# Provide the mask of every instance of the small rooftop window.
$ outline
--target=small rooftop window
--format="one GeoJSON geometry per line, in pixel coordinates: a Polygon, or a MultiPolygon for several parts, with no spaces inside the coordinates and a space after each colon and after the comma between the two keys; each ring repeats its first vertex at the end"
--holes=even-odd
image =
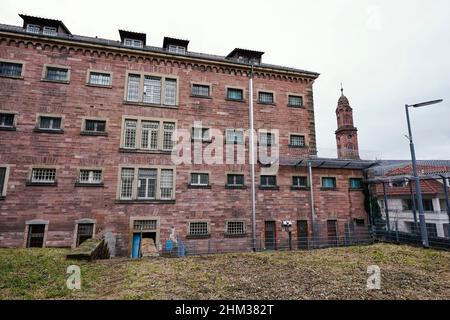
{"type": "Polygon", "coordinates": [[[163,48],[169,52],[174,53],[181,54],[185,54],[187,51],[189,40],[185,40],[168,37],[164,37],[163,46],[163,48]]]}
{"type": "Polygon", "coordinates": [[[251,50],[236,48],[231,53],[227,55],[226,59],[233,59],[238,61],[239,62],[253,64],[259,64],[261,63],[261,59],[264,52],[255,51],[251,50]]]}
{"type": "Polygon", "coordinates": [[[119,32],[122,44],[129,47],[139,48],[143,48],[146,44],[146,34],[144,33],[139,33],[128,31],[123,30],[119,30],[119,32]]]}
{"type": "Polygon", "coordinates": [[[50,19],[46,18],[37,17],[21,14],[18,15],[23,19],[23,27],[26,31],[30,33],[41,34],[48,36],[55,36],[59,33],[64,34],[71,34],[71,33],[61,20],[50,19]]]}

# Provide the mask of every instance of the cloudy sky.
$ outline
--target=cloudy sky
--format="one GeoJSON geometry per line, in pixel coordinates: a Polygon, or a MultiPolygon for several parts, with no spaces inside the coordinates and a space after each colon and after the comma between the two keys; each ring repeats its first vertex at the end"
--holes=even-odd
{"type": "Polygon", "coordinates": [[[407,132],[404,104],[444,98],[444,103],[426,108],[412,110],[412,124],[418,159],[450,159],[450,0],[410,0],[406,1],[370,0],[324,0],[306,1],[302,0],[254,1],[233,0],[221,1],[206,0],[136,1],[102,1],[0,0],[0,23],[20,25],[21,21],[17,14],[21,13],[61,19],[74,34],[118,39],[118,28],[147,33],[147,44],[161,46],[164,35],[190,39],[190,51],[227,55],[235,46],[264,51],[263,62],[301,68],[322,73],[314,86],[318,148],[321,156],[335,156],[334,132],[336,124],[334,112],[340,92],[340,81],[344,84],[345,93],[354,109],[355,123],[359,130],[359,140],[362,158],[410,159],[408,141],[404,136],[407,132]]]}

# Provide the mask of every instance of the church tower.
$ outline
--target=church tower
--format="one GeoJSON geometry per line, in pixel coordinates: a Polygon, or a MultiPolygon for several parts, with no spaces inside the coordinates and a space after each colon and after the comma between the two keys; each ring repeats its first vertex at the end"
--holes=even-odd
{"type": "Polygon", "coordinates": [[[344,96],[343,91],[342,84],[341,87],[341,96],[338,101],[338,105],[336,110],[337,122],[338,127],[335,133],[336,137],[338,156],[339,159],[359,159],[359,149],[358,144],[357,129],[354,125],[353,120],[353,111],[349,103],[348,99],[344,96]]]}

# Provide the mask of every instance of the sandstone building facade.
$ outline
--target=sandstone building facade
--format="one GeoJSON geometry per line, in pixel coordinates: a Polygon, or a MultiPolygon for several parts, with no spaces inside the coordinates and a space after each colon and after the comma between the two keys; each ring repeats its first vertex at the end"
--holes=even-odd
{"type": "Polygon", "coordinates": [[[256,235],[260,249],[273,249],[288,236],[282,229],[282,220],[294,221],[293,233],[296,238],[313,236],[312,222],[325,224],[324,237],[344,234],[344,224],[367,224],[361,187],[365,162],[357,160],[317,158],[313,95],[313,84],[320,74],[262,63],[262,52],[236,49],[225,57],[189,52],[189,41],[166,37],[162,47],[147,46],[145,34],[120,30],[120,41],[73,35],[61,21],[22,15],[24,26],[0,25],[0,247],[75,247],[88,238],[106,236],[118,255],[136,255],[145,239],[150,239],[161,250],[170,237],[207,246],[214,239],[218,247],[251,250],[252,229],[250,171],[248,159],[244,162],[209,164],[203,163],[174,163],[173,154],[181,129],[188,133],[189,154],[199,147],[204,153],[219,140],[217,132],[222,134],[234,156],[241,147],[248,156],[249,99],[254,100],[254,118],[258,147],[277,147],[280,155],[276,172],[266,173],[266,164],[258,163],[256,167],[256,235]],[[249,97],[248,79],[253,74],[254,96],[249,97]],[[313,168],[311,182],[308,165],[313,168]]]}

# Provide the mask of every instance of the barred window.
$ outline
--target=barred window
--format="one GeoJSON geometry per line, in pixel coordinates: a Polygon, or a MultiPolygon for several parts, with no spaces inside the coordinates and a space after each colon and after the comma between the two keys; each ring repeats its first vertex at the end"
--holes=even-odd
{"type": "Polygon", "coordinates": [[[28,229],[27,244],[27,248],[34,248],[32,247],[42,248],[44,245],[44,241],[46,225],[42,224],[43,225],[37,224],[33,224],[28,226],[29,230],[28,229]]]}
{"type": "Polygon", "coordinates": [[[244,184],[244,175],[242,174],[228,174],[227,177],[227,185],[230,186],[243,186],[244,184]]]}
{"type": "Polygon", "coordinates": [[[30,33],[40,33],[40,26],[38,25],[31,24],[27,24],[27,26],[26,31],[30,33]]]}
{"type": "Polygon", "coordinates": [[[173,45],[169,45],[168,47],[168,51],[173,53],[184,54],[186,53],[186,48],[182,46],[173,45]]]}
{"type": "Polygon", "coordinates": [[[85,131],[90,132],[106,132],[106,121],[102,120],[91,120],[87,119],[86,121],[85,119],[85,131]]]}
{"type": "Polygon", "coordinates": [[[191,183],[189,183],[193,186],[208,186],[209,184],[209,174],[207,173],[191,173],[191,183]]]}
{"type": "Polygon", "coordinates": [[[45,79],[47,80],[56,81],[66,81],[70,80],[68,78],[69,73],[68,69],[64,68],[52,67],[46,67],[45,79]]]}
{"type": "Polygon", "coordinates": [[[261,175],[260,180],[261,180],[260,183],[261,183],[260,186],[263,187],[274,187],[277,185],[277,181],[276,176],[272,175],[261,175]]]}
{"type": "Polygon", "coordinates": [[[5,184],[6,180],[6,167],[0,167],[0,197],[4,195],[4,191],[6,188],[5,184]]]}
{"type": "Polygon", "coordinates": [[[139,231],[156,230],[157,228],[157,220],[134,220],[133,224],[133,228],[135,231],[139,231]]]}
{"type": "Polygon", "coordinates": [[[174,143],[174,139],[175,123],[169,122],[164,122],[163,125],[163,150],[172,150],[173,148],[174,143]]]}
{"type": "Polygon", "coordinates": [[[76,246],[78,246],[80,245],[87,240],[93,238],[93,234],[94,224],[90,223],[80,223],[79,225],[78,223],[77,233],[77,237],[76,246]]]}
{"type": "Polygon", "coordinates": [[[39,129],[52,130],[61,130],[61,121],[62,119],[58,117],[54,117],[40,116],[39,119],[39,129]]]}
{"type": "Polygon", "coordinates": [[[259,92],[258,97],[258,102],[264,104],[273,104],[274,102],[274,94],[269,92],[259,92]]]}
{"type": "Polygon", "coordinates": [[[267,132],[264,132],[260,133],[260,145],[263,146],[270,146],[275,145],[275,134],[267,132]]]}
{"type": "Polygon", "coordinates": [[[127,97],[127,101],[138,102],[140,98],[140,76],[138,75],[131,74],[129,75],[128,76],[128,84],[127,97]]]}
{"type": "Polygon", "coordinates": [[[146,76],[144,78],[144,91],[143,102],[146,103],[157,104],[161,104],[161,78],[146,76]]]}
{"type": "Polygon", "coordinates": [[[154,150],[158,149],[159,124],[159,122],[155,121],[142,121],[141,126],[141,148],[144,149],[150,150],[154,150]]]}
{"type": "Polygon", "coordinates": [[[230,235],[238,235],[245,234],[245,222],[243,221],[227,221],[226,226],[226,233],[230,235]]]}
{"type": "Polygon", "coordinates": [[[194,236],[204,236],[209,235],[209,233],[208,222],[190,222],[189,225],[189,235],[194,236]]]}
{"type": "Polygon", "coordinates": [[[155,199],[156,197],[157,174],[157,170],[155,169],[139,169],[138,174],[138,180],[139,178],[138,187],[138,198],[141,199],[155,199]]]}
{"type": "Polygon", "coordinates": [[[91,72],[89,74],[89,84],[103,86],[110,86],[111,84],[111,75],[107,73],[91,72]]]}
{"type": "Polygon", "coordinates": [[[45,26],[43,28],[43,34],[45,35],[52,36],[56,36],[57,34],[57,29],[55,27],[51,27],[45,26]]]}
{"type": "Polygon", "coordinates": [[[244,100],[243,91],[242,89],[230,88],[228,88],[227,91],[227,99],[234,100],[244,100]]]}
{"type": "Polygon", "coordinates": [[[193,84],[192,87],[192,94],[193,96],[208,97],[210,96],[210,86],[206,85],[193,84]]]}
{"type": "Polygon", "coordinates": [[[136,133],[137,121],[135,120],[125,120],[124,138],[123,141],[124,141],[123,146],[125,148],[135,148],[136,146],[136,133]]]}
{"type": "Polygon", "coordinates": [[[302,107],[303,105],[303,98],[304,97],[300,96],[289,95],[288,98],[288,106],[293,107],[302,107]]]}
{"type": "Polygon", "coordinates": [[[169,200],[173,198],[173,170],[171,169],[162,169],[161,172],[161,180],[160,185],[161,199],[165,200],[169,200]]]}
{"type": "Polygon", "coordinates": [[[33,170],[32,168],[31,182],[34,183],[55,183],[56,181],[56,169],[38,168],[34,168],[33,170]]]}
{"type": "Polygon", "coordinates": [[[98,184],[102,183],[102,171],[100,170],[86,170],[84,169],[79,171],[79,178],[78,182],[84,184],[98,184]]]}
{"type": "Polygon", "coordinates": [[[296,188],[306,188],[307,186],[307,177],[303,176],[294,176],[292,180],[292,186],[296,188]]]}
{"type": "Polygon", "coordinates": [[[166,79],[165,84],[165,102],[163,102],[167,105],[172,105],[170,106],[176,105],[177,87],[177,80],[175,79],[166,79]]]}
{"type": "Polygon", "coordinates": [[[0,113],[0,127],[3,127],[10,128],[14,127],[14,122],[15,114],[4,113],[0,113]]]}
{"type": "Polygon", "coordinates": [[[131,39],[125,38],[124,41],[124,45],[129,47],[142,48],[143,48],[143,42],[141,40],[131,39]]]}
{"type": "Polygon", "coordinates": [[[206,141],[210,140],[210,130],[209,128],[205,128],[196,127],[192,128],[192,139],[195,140],[201,140],[206,141]]]}
{"type": "Polygon", "coordinates": [[[130,168],[123,168],[121,174],[121,185],[120,198],[123,199],[132,199],[132,194],[134,175],[134,169],[130,168]]]}
{"type": "Polygon", "coordinates": [[[322,186],[323,188],[332,189],[336,188],[336,178],[332,177],[323,177],[322,180],[322,186]]]}
{"type": "Polygon", "coordinates": [[[290,146],[295,147],[304,147],[305,145],[305,137],[302,135],[290,135],[290,146]]]}
{"type": "Polygon", "coordinates": [[[11,77],[21,77],[22,75],[22,71],[23,65],[19,63],[15,63],[0,61],[0,76],[11,77]]]}
{"type": "Polygon", "coordinates": [[[232,129],[228,129],[226,133],[227,134],[226,138],[227,143],[238,144],[244,144],[244,134],[243,130],[232,129]]]}

